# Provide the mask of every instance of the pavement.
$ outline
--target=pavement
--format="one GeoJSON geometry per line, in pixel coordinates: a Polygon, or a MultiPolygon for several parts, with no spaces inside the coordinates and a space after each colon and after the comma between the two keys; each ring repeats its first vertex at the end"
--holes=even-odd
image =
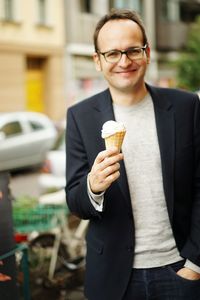
{"type": "Polygon", "coordinates": [[[86,300],[86,299],[83,294],[83,287],[81,286],[77,287],[75,288],[77,289],[72,290],[68,290],[60,289],[62,290],[56,289],[41,289],[36,292],[32,293],[31,298],[31,300],[72,300],[86,300]]]}
{"type": "MultiPolygon", "coordinates": [[[[66,274],[63,273],[62,279],[59,283],[59,279],[56,283],[56,284],[45,282],[40,281],[39,278],[36,280],[31,277],[30,278],[30,294],[31,300],[86,300],[83,293],[83,276],[82,278],[83,273],[79,274],[74,274],[74,275],[70,277],[66,274]]],[[[19,300],[24,300],[23,291],[21,287],[20,291],[20,295],[21,295],[19,300]]]]}
{"type": "Polygon", "coordinates": [[[57,272],[55,276],[54,281],[50,281],[47,279],[42,281],[39,277],[35,278],[30,274],[30,288],[31,300],[87,300],[84,296],[83,289],[83,284],[85,271],[84,267],[82,267],[76,271],[70,272],[64,268],[57,272]]]}

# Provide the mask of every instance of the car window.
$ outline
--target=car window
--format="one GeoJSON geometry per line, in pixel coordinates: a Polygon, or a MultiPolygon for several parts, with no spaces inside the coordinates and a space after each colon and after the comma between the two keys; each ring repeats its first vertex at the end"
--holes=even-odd
{"type": "Polygon", "coordinates": [[[11,137],[22,133],[23,131],[21,125],[18,121],[14,121],[16,122],[11,122],[6,124],[2,127],[0,131],[4,133],[6,137],[11,137]]]}
{"type": "Polygon", "coordinates": [[[63,132],[60,132],[60,135],[59,133],[57,139],[53,148],[53,150],[64,150],[65,148],[65,131],[61,131],[63,132]]]}
{"type": "Polygon", "coordinates": [[[36,121],[33,121],[33,120],[29,122],[30,124],[30,128],[31,126],[32,131],[35,131],[43,129],[44,127],[42,124],[36,121]]]}

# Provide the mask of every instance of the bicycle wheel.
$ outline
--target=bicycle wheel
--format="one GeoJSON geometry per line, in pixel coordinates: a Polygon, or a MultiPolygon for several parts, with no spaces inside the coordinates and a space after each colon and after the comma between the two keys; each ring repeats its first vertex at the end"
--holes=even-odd
{"type": "MultiPolygon", "coordinates": [[[[29,245],[29,255],[30,271],[33,277],[37,278],[41,278],[44,279],[48,277],[49,267],[53,251],[53,247],[55,239],[55,235],[50,233],[45,233],[40,235],[31,241],[29,245]]],[[[59,271],[63,266],[62,262],[68,259],[69,255],[67,251],[66,246],[61,242],[60,246],[59,247],[57,259],[55,272],[59,271]]]]}

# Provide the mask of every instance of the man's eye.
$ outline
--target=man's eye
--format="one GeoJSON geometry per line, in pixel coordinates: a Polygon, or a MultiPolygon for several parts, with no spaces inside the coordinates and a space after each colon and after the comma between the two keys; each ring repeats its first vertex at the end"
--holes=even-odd
{"type": "Polygon", "coordinates": [[[107,53],[107,57],[110,58],[118,57],[119,56],[119,52],[117,51],[111,51],[107,53]]]}
{"type": "Polygon", "coordinates": [[[137,55],[141,53],[141,49],[131,49],[127,51],[129,55],[137,55]]]}

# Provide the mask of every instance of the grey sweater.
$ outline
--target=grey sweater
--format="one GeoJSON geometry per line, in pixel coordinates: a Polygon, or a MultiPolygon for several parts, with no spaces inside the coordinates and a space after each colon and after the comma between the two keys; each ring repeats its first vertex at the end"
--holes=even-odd
{"type": "Polygon", "coordinates": [[[132,205],[135,227],[135,253],[133,265],[134,268],[148,268],[161,266],[181,260],[172,232],[167,211],[167,208],[163,189],[163,185],[160,154],[157,135],[153,104],[149,94],[142,101],[129,107],[114,105],[114,112],[117,121],[123,122],[127,130],[122,148],[128,181],[132,205]]]}

